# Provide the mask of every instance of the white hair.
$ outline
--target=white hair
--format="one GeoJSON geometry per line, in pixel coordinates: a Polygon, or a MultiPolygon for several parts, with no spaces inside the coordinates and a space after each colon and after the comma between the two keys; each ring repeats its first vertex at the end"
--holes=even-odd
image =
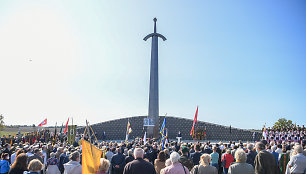
{"type": "Polygon", "coordinates": [[[179,161],[180,157],[180,155],[176,152],[172,152],[170,156],[170,159],[172,163],[175,163],[179,161]]]}
{"type": "Polygon", "coordinates": [[[245,163],[247,159],[247,155],[246,154],[242,149],[238,149],[235,153],[235,157],[238,162],[245,163]]]}
{"type": "Polygon", "coordinates": [[[294,147],[294,151],[297,153],[303,153],[303,149],[301,145],[295,145],[294,147]]]}
{"type": "Polygon", "coordinates": [[[136,148],[134,151],[134,157],[137,158],[143,158],[144,153],[143,149],[139,148],[136,148]]]}

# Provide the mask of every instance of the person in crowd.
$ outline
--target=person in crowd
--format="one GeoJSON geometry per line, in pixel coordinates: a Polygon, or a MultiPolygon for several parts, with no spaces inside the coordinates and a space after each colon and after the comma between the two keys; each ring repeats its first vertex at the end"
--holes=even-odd
{"type": "Polygon", "coordinates": [[[172,164],[169,166],[163,169],[163,173],[166,174],[190,174],[189,169],[183,165],[179,162],[180,156],[177,152],[176,153],[175,151],[170,154],[170,159],[172,164]]]}
{"type": "Polygon", "coordinates": [[[224,174],[227,174],[228,172],[228,170],[232,162],[234,162],[234,158],[232,154],[231,155],[231,150],[229,149],[227,149],[225,154],[223,154],[221,161],[223,163],[225,163],[223,171],[224,174]]]}
{"type": "Polygon", "coordinates": [[[41,169],[42,171],[43,164],[39,161],[41,160],[35,159],[34,159],[29,163],[28,168],[29,171],[23,174],[40,174],[41,169]]]}
{"type": "Polygon", "coordinates": [[[53,152],[50,153],[50,157],[47,161],[47,165],[46,174],[59,174],[61,173],[58,167],[58,160],[55,156],[55,153],[53,152]]]}
{"type": "Polygon", "coordinates": [[[287,165],[290,159],[290,157],[289,152],[288,154],[285,146],[282,148],[282,152],[279,156],[279,163],[280,173],[282,174],[286,174],[286,171],[287,165]]]}
{"type": "Polygon", "coordinates": [[[1,154],[0,167],[0,174],[7,174],[9,172],[10,168],[9,158],[9,154],[7,153],[3,153],[1,154]]]}
{"type": "Polygon", "coordinates": [[[70,161],[68,163],[64,164],[64,174],[82,174],[82,167],[80,163],[80,153],[77,151],[73,151],[75,152],[71,153],[69,157],[70,161]]]}
{"type": "Polygon", "coordinates": [[[242,150],[244,149],[237,149],[235,153],[235,156],[236,162],[231,164],[228,171],[228,174],[255,174],[255,172],[253,166],[250,164],[246,163],[247,157],[246,153],[242,150]]]}
{"type": "Polygon", "coordinates": [[[180,157],[179,162],[183,165],[188,168],[189,172],[193,167],[193,163],[192,160],[188,157],[189,151],[187,147],[186,146],[182,146],[181,151],[182,155],[180,157]]]}
{"type": "Polygon", "coordinates": [[[130,162],[124,167],[123,174],[156,174],[156,172],[152,163],[148,162],[143,159],[144,155],[144,150],[140,148],[135,148],[134,152],[134,156],[135,160],[134,160],[131,162],[130,162]]]}
{"type": "Polygon", "coordinates": [[[219,154],[217,152],[217,147],[215,146],[213,146],[213,153],[210,154],[211,160],[211,165],[217,168],[218,171],[219,169],[219,163],[218,165],[219,158],[219,154]]]}
{"type": "Polygon", "coordinates": [[[42,163],[43,163],[43,158],[41,157],[42,155],[41,151],[37,148],[35,149],[34,150],[34,154],[30,156],[29,155],[28,162],[29,164],[32,160],[37,159],[42,163]]]}
{"type": "Polygon", "coordinates": [[[132,149],[130,149],[129,151],[128,149],[127,155],[125,159],[125,162],[126,164],[134,160],[133,153],[132,149]]]}
{"type": "Polygon", "coordinates": [[[107,159],[111,162],[112,157],[114,154],[108,146],[107,151],[105,154],[106,159],[107,159]]]}
{"type": "Polygon", "coordinates": [[[67,153],[67,149],[63,149],[65,150],[61,150],[62,152],[59,157],[58,166],[59,169],[62,174],[64,171],[64,164],[68,163],[69,161],[69,155],[67,153]]]}
{"type": "Polygon", "coordinates": [[[27,172],[27,164],[28,156],[24,153],[20,153],[22,154],[18,154],[15,159],[14,163],[12,165],[8,174],[23,174],[26,170],[27,172]]]}
{"type": "Polygon", "coordinates": [[[266,151],[265,149],[265,145],[261,142],[257,142],[255,146],[256,150],[258,153],[255,158],[254,165],[255,163],[255,173],[258,174],[279,174],[280,172],[276,162],[275,158],[271,153],[266,151]]]}
{"type": "Polygon", "coordinates": [[[111,160],[111,171],[112,169],[111,173],[114,174],[122,174],[123,172],[123,171],[125,164],[125,158],[123,154],[122,153],[121,147],[117,149],[117,154],[114,155],[111,160]]]}
{"type": "Polygon", "coordinates": [[[279,153],[276,152],[277,147],[276,146],[272,146],[271,148],[272,152],[271,152],[273,156],[274,156],[277,163],[277,166],[279,166],[278,157],[279,159],[279,153]]]}
{"type": "Polygon", "coordinates": [[[191,169],[191,174],[217,174],[218,172],[217,168],[213,166],[210,166],[211,158],[212,157],[208,154],[203,154],[202,156],[201,154],[200,161],[200,165],[198,165],[194,166],[192,170],[191,169]]]}
{"type": "Polygon", "coordinates": [[[99,169],[97,173],[95,174],[107,174],[108,171],[110,166],[110,162],[106,159],[105,158],[101,158],[100,161],[99,169]]]}
{"type": "Polygon", "coordinates": [[[11,156],[10,160],[10,164],[13,164],[15,160],[17,151],[21,150],[18,148],[16,149],[14,150],[16,150],[11,156]]]}
{"type": "Polygon", "coordinates": [[[161,169],[160,174],[165,174],[165,173],[164,169],[172,164],[171,159],[170,161],[170,157],[169,155],[169,160],[168,158],[165,162],[165,168],[161,169]]]}
{"type": "Polygon", "coordinates": [[[294,148],[294,152],[295,150],[296,155],[292,156],[289,162],[288,161],[288,166],[290,169],[290,173],[293,174],[298,174],[302,173],[302,174],[306,172],[306,156],[304,156],[303,151],[303,149],[301,145],[295,145],[294,148]]]}
{"type": "Polygon", "coordinates": [[[202,155],[200,151],[200,145],[198,144],[197,143],[194,147],[195,152],[193,153],[191,153],[191,158],[194,165],[198,165],[200,160],[201,155],[202,155]]]}
{"type": "Polygon", "coordinates": [[[257,154],[257,153],[253,151],[254,145],[253,147],[253,143],[252,145],[251,143],[247,145],[247,150],[248,150],[247,154],[247,158],[246,162],[249,164],[250,164],[254,167],[255,167],[254,162],[255,158],[257,154]]]}
{"type": "Polygon", "coordinates": [[[160,151],[162,152],[159,152],[157,159],[155,159],[154,166],[157,174],[160,174],[160,170],[164,168],[165,168],[165,166],[166,156],[164,151],[160,151]]]}

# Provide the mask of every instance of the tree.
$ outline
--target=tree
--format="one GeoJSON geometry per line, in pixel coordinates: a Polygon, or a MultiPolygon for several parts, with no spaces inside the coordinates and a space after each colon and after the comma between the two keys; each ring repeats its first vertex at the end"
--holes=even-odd
{"type": "Polygon", "coordinates": [[[293,124],[291,120],[288,120],[284,118],[280,118],[279,120],[278,118],[278,121],[274,123],[273,127],[276,129],[285,129],[292,128],[293,126],[293,124]]]}
{"type": "Polygon", "coordinates": [[[0,131],[5,127],[4,124],[4,118],[2,114],[0,114],[0,131]]]}

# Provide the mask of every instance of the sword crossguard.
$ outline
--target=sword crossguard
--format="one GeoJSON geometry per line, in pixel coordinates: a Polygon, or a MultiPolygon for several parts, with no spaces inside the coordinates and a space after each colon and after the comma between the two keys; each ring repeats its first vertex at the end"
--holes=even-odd
{"type": "Polygon", "coordinates": [[[159,37],[163,39],[163,41],[167,40],[164,36],[156,32],[156,25],[157,19],[155,18],[153,19],[154,23],[154,33],[152,33],[146,36],[146,37],[142,40],[147,41],[148,38],[155,36],[159,37]]]}

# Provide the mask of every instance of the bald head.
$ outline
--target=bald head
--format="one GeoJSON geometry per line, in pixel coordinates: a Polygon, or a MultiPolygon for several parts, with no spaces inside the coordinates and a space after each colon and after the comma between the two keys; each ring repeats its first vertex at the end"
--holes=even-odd
{"type": "Polygon", "coordinates": [[[143,149],[139,148],[136,148],[134,151],[134,155],[135,159],[138,158],[143,158],[144,154],[144,153],[143,149]]]}

